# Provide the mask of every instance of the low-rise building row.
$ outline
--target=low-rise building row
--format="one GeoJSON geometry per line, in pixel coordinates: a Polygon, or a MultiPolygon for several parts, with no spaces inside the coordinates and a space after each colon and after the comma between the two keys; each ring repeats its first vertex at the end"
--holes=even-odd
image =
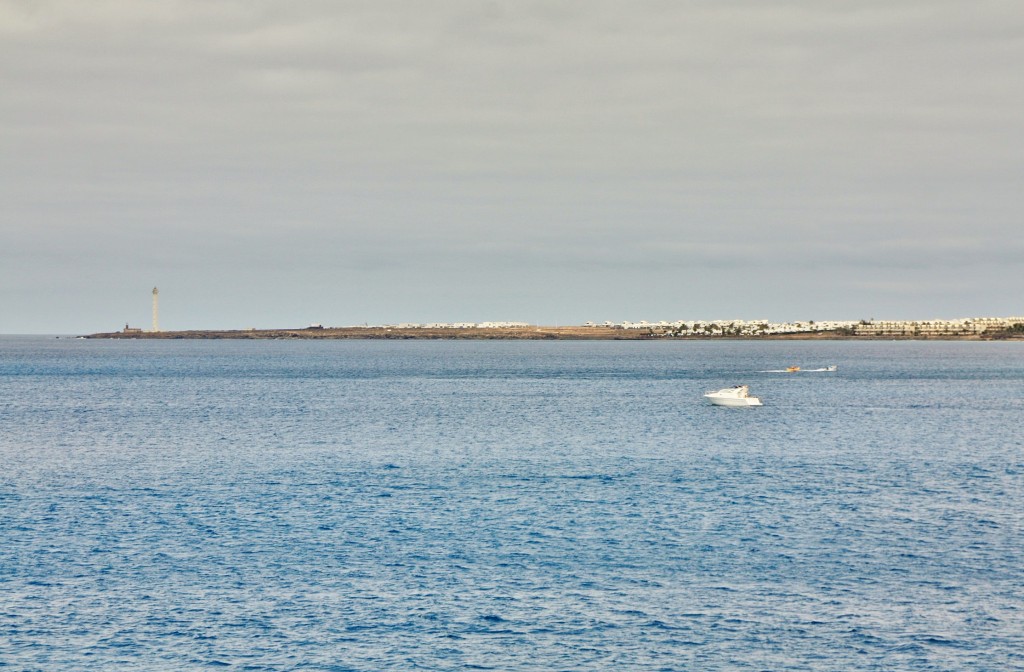
{"type": "MultiPolygon", "coordinates": [[[[603,326],[620,329],[648,330],[657,335],[670,336],[761,336],[824,332],[839,332],[854,336],[909,336],[930,337],[979,335],[989,331],[996,331],[1014,328],[1024,328],[1024,317],[981,317],[950,320],[930,320],[908,321],[886,320],[782,322],[777,323],[766,320],[731,320],[656,322],[641,321],[635,322],[626,321],[619,323],[605,322],[603,326]]],[[[597,326],[588,322],[587,326],[597,326]]]]}
{"type": "Polygon", "coordinates": [[[817,321],[776,323],[765,320],[737,320],[715,320],[707,321],[681,320],[673,322],[662,321],[655,323],[644,321],[637,322],[605,323],[605,326],[623,329],[648,329],[665,336],[759,336],[801,333],[828,332],[844,329],[850,329],[857,323],[852,321],[817,321]]]}
{"type": "Polygon", "coordinates": [[[953,320],[893,321],[872,321],[862,320],[854,325],[854,334],[860,336],[952,336],[979,335],[991,330],[995,331],[1009,329],[1018,324],[1024,324],[1024,317],[980,317],[978,318],[965,318],[953,320]]]}

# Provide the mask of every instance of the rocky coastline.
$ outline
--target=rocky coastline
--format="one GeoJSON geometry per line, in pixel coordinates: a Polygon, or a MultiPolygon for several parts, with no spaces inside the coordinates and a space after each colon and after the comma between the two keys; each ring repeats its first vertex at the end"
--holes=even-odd
{"type": "Polygon", "coordinates": [[[1024,329],[996,329],[980,333],[953,335],[936,335],[916,333],[877,335],[857,334],[847,329],[779,334],[749,335],[722,334],[718,335],[681,333],[653,326],[646,329],[627,329],[599,326],[522,326],[518,327],[488,328],[468,327],[459,328],[395,327],[319,327],[270,329],[153,331],[134,329],[85,335],[87,339],[131,339],[164,340],[186,339],[203,340],[472,340],[975,340],[1024,340],[1024,329]]]}

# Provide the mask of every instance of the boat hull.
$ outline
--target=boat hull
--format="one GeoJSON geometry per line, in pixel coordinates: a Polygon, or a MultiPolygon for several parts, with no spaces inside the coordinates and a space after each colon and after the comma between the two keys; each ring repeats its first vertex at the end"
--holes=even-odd
{"type": "Polygon", "coordinates": [[[762,405],[758,398],[749,395],[749,387],[746,385],[736,385],[732,387],[706,393],[702,395],[715,405],[733,407],[760,406],[762,405]]]}
{"type": "Polygon", "coordinates": [[[761,406],[763,405],[759,399],[755,397],[745,397],[741,398],[733,397],[717,396],[710,394],[704,396],[714,405],[728,407],[740,407],[761,406]]]}

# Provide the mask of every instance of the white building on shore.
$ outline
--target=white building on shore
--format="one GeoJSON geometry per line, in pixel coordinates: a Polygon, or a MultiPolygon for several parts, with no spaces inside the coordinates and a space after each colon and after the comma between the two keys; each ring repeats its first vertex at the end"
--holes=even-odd
{"type": "Polygon", "coordinates": [[[854,334],[860,336],[915,336],[928,337],[980,335],[989,330],[997,331],[1010,328],[1017,324],[1024,324],[1024,317],[979,317],[977,318],[964,318],[952,320],[892,321],[861,321],[854,326],[854,334]]]}
{"type": "Polygon", "coordinates": [[[646,321],[613,323],[605,322],[606,326],[628,330],[650,330],[654,335],[669,336],[723,336],[746,337],[834,332],[846,333],[851,336],[908,337],[959,337],[980,335],[990,330],[997,331],[1024,324],[1024,317],[980,317],[949,320],[896,321],[861,320],[857,321],[837,321],[833,320],[777,323],[766,320],[724,320],[659,322],[655,323],[646,321]]]}

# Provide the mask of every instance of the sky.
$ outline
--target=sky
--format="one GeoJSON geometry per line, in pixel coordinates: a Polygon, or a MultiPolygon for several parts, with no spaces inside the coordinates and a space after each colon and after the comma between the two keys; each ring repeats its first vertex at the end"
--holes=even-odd
{"type": "Polygon", "coordinates": [[[920,319],[1024,315],[1024,5],[1016,0],[644,0],[512,1],[274,0],[0,0],[0,333],[71,334],[150,326],[152,287],[160,289],[160,327],[166,330],[508,320],[550,325],[691,319],[920,319]]]}

